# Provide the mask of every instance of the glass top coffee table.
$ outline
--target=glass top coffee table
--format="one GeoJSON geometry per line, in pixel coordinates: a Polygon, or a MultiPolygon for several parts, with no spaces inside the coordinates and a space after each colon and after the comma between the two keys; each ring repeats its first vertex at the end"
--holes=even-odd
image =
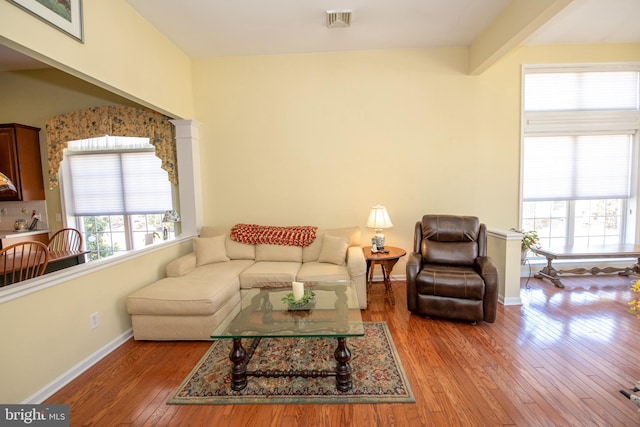
{"type": "Polygon", "coordinates": [[[351,354],[346,341],[348,337],[363,336],[364,330],[355,288],[352,281],[339,281],[335,282],[304,282],[305,293],[312,291],[315,296],[314,300],[305,306],[299,307],[292,307],[282,300],[292,293],[292,283],[265,283],[260,287],[249,290],[243,297],[241,301],[211,334],[214,339],[228,338],[234,341],[229,357],[232,364],[231,373],[231,388],[235,391],[240,391],[246,387],[249,376],[260,377],[302,377],[306,378],[336,376],[336,389],[342,392],[349,391],[352,387],[350,360],[351,354]],[[336,338],[337,344],[334,354],[337,366],[332,370],[313,370],[303,369],[283,371],[266,370],[254,371],[247,370],[247,366],[262,338],[284,338],[282,337],[310,338],[321,337],[336,338]],[[246,350],[241,341],[247,337],[253,340],[246,350]]]}

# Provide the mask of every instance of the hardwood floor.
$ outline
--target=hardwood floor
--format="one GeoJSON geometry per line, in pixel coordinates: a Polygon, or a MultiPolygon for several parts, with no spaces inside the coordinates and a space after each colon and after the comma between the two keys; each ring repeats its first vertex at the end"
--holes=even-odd
{"type": "Polygon", "coordinates": [[[211,344],[206,342],[137,342],[130,340],[49,399],[46,403],[69,403],[72,425],[111,426],[121,425],[144,426],[249,426],[409,426],[425,425],[434,426],[638,426],[640,422],[636,407],[618,391],[632,386],[640,377],[640,320],[627,313],[627,304],[631,297],[629,278],[613,275],[565,277],[566,289],[558,289],[540,280],[532,279],[522,287],[523,306],[499,306],[497,323],[475,325],[418,317],[407,312],[404,282],[393,282],[396,306],[374,298],[362,317],[366,321],[386,321],[417,400],[415,404],[303,405],[165,405],[166,400],[199,360],[211,344]]]}

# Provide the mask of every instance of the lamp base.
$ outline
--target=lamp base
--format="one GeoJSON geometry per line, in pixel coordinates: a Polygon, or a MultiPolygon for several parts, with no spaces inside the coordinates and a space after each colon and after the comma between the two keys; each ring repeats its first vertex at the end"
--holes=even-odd
{"type": "Polygon", "coordinates": [[[385,237],[381,232],[374,234],[374,238],[376,246],[377,249],[380,250],[384,249],[385,237]]]}
{"type": "Polygon", "coordinates": [[[163,240],[168,240],[168,231],[167,227],[164,227],[163,230],[163,240]]]}

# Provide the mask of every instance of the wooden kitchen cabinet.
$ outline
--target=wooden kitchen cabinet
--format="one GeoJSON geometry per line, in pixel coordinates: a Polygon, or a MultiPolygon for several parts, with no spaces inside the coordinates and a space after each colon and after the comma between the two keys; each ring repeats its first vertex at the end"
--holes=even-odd
{"type": "Polygon", "coordinates": [[[0,124],[0,172],[4,173],[15,185],[18,192],[6,191],[0,192],[0,201],[22,201],[45,200],[45,195],[40,150],[39,134],[40,128],[17,124],[0,124]]]}

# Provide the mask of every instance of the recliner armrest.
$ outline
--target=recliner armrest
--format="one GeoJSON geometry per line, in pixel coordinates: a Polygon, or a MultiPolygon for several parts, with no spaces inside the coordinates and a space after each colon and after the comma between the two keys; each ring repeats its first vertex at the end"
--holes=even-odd
{"type": "Polygon", "coordinates": [[[413,312],[417,311],[417,297],[416,278],[422,266],[422,255],[418,252],[410,252],[408,255],[406,267],[406,283],[407,299],[408,309],[413,312]]]}
{"type": "Polygon", "coordinates": [[[483,279],[485,283],[485,296],[483,300],[484,321],[492,323],[495,321],[497,313],[498,285],[498,273],[496,265],[493,262],[489,256],[481,256],[476,259],[476,269],[483,279]]]}
{"type": "Polygon", "coordinates": [[[408,255],[406,267],[407,271],[407,280],[409,280],[410,275],[414,281],[422,266],[422,254],[415,252],[410,252],[408,255]]]}
{"type": "Polygon", "coordinates": [[[486,256],[480,256],[476,258],[476,270],[483,278],[486,275],[497,275],[497,268],[490,257],[486,256]]]}

